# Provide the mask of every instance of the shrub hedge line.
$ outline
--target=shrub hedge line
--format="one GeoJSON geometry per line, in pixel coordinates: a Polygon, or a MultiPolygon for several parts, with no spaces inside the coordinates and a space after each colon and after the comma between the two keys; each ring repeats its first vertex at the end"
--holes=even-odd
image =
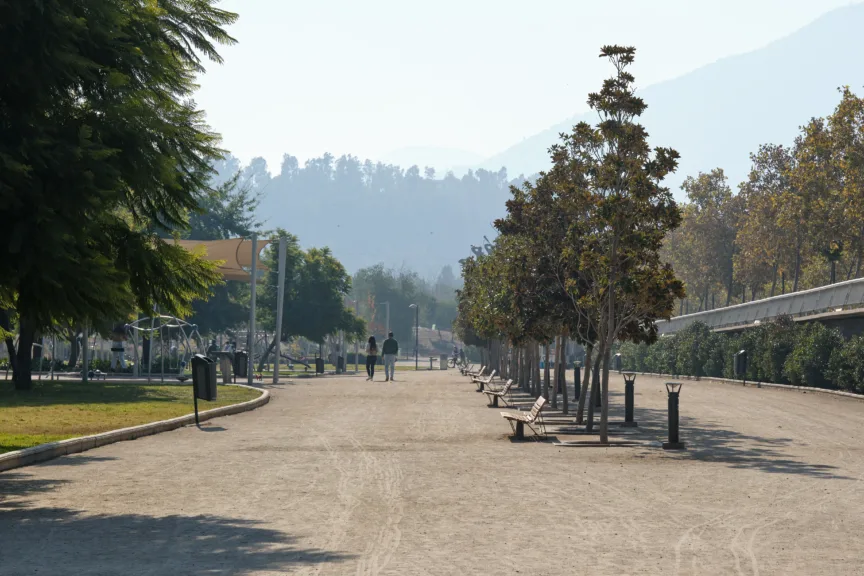
{"type": "Polygon", "coordinates": [[[654,344],[621,343],[618,349],[622,356],[622,366],[627,370],[705,377],[735,378],[732,355],[742,349],[747,351],[749,362],[747,380],[844,390],[864,394],[864,337],[858,336],[846,341],[838,330],[828,328],[817,322],[798,324],[788,317],[782,317],[736,334],[712,333],[704,323],[698,322],[673,335],[662,337],[654,344]]]}

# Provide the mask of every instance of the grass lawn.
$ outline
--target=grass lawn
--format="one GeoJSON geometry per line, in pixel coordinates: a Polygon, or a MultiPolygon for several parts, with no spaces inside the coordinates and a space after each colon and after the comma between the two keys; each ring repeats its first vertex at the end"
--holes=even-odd
{"type": "MultiPolygon", "coordinates": [[[[180,384],[113,383],[109,381],[74,382],[44,381],[34,383],[34,389],[29,391],[15,391],[10,381],[0,381],[0,453],[31,447],[39,444],[162,420],[193,413],[192,383],[180,384]]],[[[258,392],[238,387],[219,385],[218,400],[214,402],[198,401],[200,411],[250,400],[258,396],[258,392]]]]}

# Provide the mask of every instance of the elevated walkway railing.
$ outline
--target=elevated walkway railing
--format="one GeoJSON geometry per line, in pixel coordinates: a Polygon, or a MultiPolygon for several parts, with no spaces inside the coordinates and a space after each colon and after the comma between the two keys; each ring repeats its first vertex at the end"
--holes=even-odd
{"type": "Polygon", "coordinates": [[[803,317],[834,312],[839,312],[864,306],[864,277],[830,285],[717,309],[674,317],[668,321],[657,321],[658,330],[661,335],[674,333],[683,329],[695,322],[701,321],[714,330],[735,327],[742,327],[782,316],[803,317]]]}

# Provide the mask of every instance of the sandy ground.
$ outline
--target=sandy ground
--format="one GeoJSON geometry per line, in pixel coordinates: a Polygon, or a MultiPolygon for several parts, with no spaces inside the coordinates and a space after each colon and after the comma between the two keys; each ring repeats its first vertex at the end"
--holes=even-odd
{"type": "MultiPolygon", "coordinates": [[[[534,575],[659,574],[864,575],[864,403],[821,395],[686,381],[681,395],[682,435],[687,451],[673,454],[650,446],[604,448],[556,446],[556,442],[587,438],[564,435],[567,419],[556,415],[549,442],[511,442],[507,423],[455,372],[400,374],[398,383],[366,382],[358,377],[299,380],[272,388],[272,403],[257,411],[215,420],[200,430],[191,427],[0,474],[0,575],[49,574],[90,575],[337,574],[370,575],[529,574],[534,575]]],[[[665,434],[666,396],[661,379],[637,378],[637,432],[620,438],[659,440],[665,434]]],[[[613,402],[623,404],[621,378],[613,377],[613,402]]]]}

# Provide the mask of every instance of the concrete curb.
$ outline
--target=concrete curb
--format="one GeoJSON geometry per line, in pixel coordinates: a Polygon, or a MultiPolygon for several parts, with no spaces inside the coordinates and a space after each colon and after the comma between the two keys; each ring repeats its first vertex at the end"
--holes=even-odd
{"type": "MultiPolygon", "coordinates": [[[[21,450],[0,454],[0,472],[29,465],[48,460],[64,455],[78,453],[109,444],[130,440],[176,429],[188,425],[195,423],[194,413],[176,418],[115,430],[93,435],[43,444],[21,450]]],[[[268,403],[270,399],[270,392],[259,388],[233,384],[240,387],[263,392],[259,397],[245,402],[199,412],[199,421],[204,421],[219,417],[252,410],[268,403]]]]}
{"type": "Polygon", "coordinates": [[[735,380],[723,378],[709,377],[701,377],[697,379],[691,376],[676,375],[652,373],[631,372],[638,375],[658,377],[667,377],[680,380],[701,381],[706,381],[743,386],[754,386],[760,388],[773,388],[783,390],[808,392],[838,396],[864,401],[864,395],[843,391],[800,386],[778,384],[772,383],[762,383],[751,381],[744,383],[740,380],[735,380]]]}

